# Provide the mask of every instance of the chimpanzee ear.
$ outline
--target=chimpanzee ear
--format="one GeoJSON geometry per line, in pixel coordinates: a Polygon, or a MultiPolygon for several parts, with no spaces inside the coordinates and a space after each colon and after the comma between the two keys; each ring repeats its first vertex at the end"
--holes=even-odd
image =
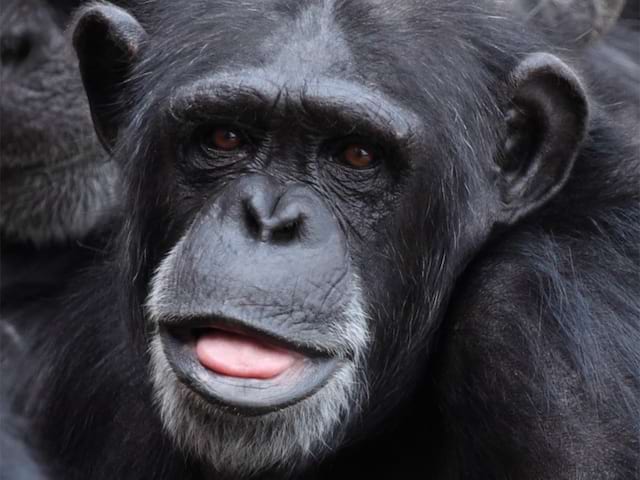
{"type": "Polygon", "coordinates": [[[108,4],[94,4],[80,10],[77,14],[73,31],[73,44],[78,56],[81,75],[88,98],[95,128],[99,138],[109,152],[113,149],[121,125],[124,105],[121,96],[123,86],[129,75],[137,59],[140,46],[147,34],[135,18],[122,9],[108,4]]]}
{"type": "Polygon", "coordinates": [[[544,53],[536,53],[526,58],[514,71],[512,77],[513,92],[511,106],[506,117],[506,138],[503,157],[500,162],[501,173],[499,182],[502,207],[502,222],[513,223],[549,200],[561,189],[567,180],[587,130],[588,120],[588,104],[584,90],[576,74],[557,57],[544,53]]]}

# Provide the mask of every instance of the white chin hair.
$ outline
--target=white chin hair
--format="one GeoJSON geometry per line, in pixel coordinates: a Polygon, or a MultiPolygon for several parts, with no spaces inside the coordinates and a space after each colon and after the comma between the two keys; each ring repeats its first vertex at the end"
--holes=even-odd
{"type": "Polygon", "coordinates": [[[368,330],[358,288],[350,305],[345,309],[346,319],[343,331],[335,333],[348,342],[356,354],[353,360],[344,362],[324,387],[309,397],[284,409],[256,416],[244,416],[230,413],[209,403],[178,380],[166,359],[159,335],[154,335],[150,348],[151,366],[155,400],[159,408],[164,428],[180,449],[201,459],[221,474],[246,478],[264,471],[274,469],[284,472],[294,472],[322,458],[340,444],[352,420],[358,416],[364,406],[367,390],[366,381],[361,374],[364,352],[368,343],[368,330]]]}

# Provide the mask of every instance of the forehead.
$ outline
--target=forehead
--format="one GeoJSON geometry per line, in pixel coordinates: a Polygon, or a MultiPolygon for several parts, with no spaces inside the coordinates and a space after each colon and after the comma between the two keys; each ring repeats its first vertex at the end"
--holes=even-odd
{"type": "Polygon", "coordinates": [[[259,50],[264,68],[289,79],[292,83],[304,83],[322,76],[348,75],[352,71],[353,65],[351,49],[335,17],[336,13],[334,2],[318,2],[306,6],[298,11],[296,16],[283,21],[281,27],[265,39],[259,50]]]}
{"type": "MultiPolygon", "coordinates": [[[[305,0],[211,1],[195,0],[181,3],[181,8],[168,8],[159,22],[152,24],[154,48],[149,49],[155,57],[155,70],[172,75],[182,75],[192,81],[195,77],[224,72],[237,72],[243,69],[263,72],[263,76],[285,82],[288,88],[315,81],[322,77],[350,80],[366,80],[368,84],[375,84],[374,76],[381,78],[394,76],[394,42],[382,35],[397,35],[406,29],[397,18],[384,18],[385,8],[376,8],[374,3],[363,1],[305,0]]],[[[173,85],[183,82],[174,78],[173,85]]]]}
{"type": "Polygon", "coordinates": [[[470,71],[478,67],[473,49],[463,48],[464,25],[455,20],[471,13],[452,15],[450,2],[413,0],[185,0],[178,2],[158,2],[155,15],[138,15],[149,35],[144,60],[138,64],[135,78],[145,99],[161,108],[179,91],[214,77],[226,76],[238,79],[239,85],[262,83],[292,99],[304,97],[314,85],[347,85],[358,86],[372,109],[379,109],[383,99],[417,115],[425,123],[442,124],[442,119],[454,109],[460,117],[460,108],[452,108],[452,95],[473,95],[477,89],[470,71]]]}
{"type": "Polygon", "coordinates": [[[321,110],[328,118],[340,111],[344,118],[360,119],[390,132],[397,138],[407,138],[417,131],[420,122],[411,110],[384,92],[373,80],[354,53],[352,38],[357,26],[340,20],[351,19],[354,15],[332,1],[282,2],[277,9],[262,11],[262,17],[246,18],[244,11],[228,18],[229,23],[236,21],[245,28],[233,38],[216,36],[219,48],[201,50],[197,58],[189,62],[192,66],[197,62],[202,70],[199,74],[193,74],[194,70],[187,71],[183,81],[176,82],[171,93],[169,107],[172,114],[193,110],[195,105],[221,110],[229,110],[230,105],[252,106],[257,111],[283,114],[282,107],[292,107],[299,114],[312,105],[316,112],[321,110]]]}

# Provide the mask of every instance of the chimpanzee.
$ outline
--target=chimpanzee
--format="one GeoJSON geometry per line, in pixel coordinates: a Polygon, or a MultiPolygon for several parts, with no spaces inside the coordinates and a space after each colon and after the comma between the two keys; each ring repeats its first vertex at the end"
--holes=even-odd
{"type": "Polygon", "coordinates": [[[5,346],[2,353],[5,358],[11,346],[20,346],[24,325],[46,314],[40,300],[56,295],[72,274],[94,260],[102,244],[102,231],[114,200],[113,192],[118,170],[104,153],[92,129],[89,109],[83,91],[76,58],[63,29],[70,20],[71,10],[78,3],[71,0],[2,0],[0,18],[1,31],[2,93],[0,100],[0,115],[2,119],[2,140],[0,144],[0,169],[2,180],[0,187],[0,223],[2,279],[0,293],[2,313],[1,337],[5,346]]]}
{"type": "Polygon", "coordinates": [[[123,171],[125,216],[114,259],[85,279],[61,319],[43,323],[15,381],[41,450],[65,479],[388,478],[481,479],[627,479],[640,474],[639,168],[638,140],[612,101],[637,91],[636,63],[609,62],[598,48],[572,53],[490,0],[242,0],[143,2],[134,15],[107,3],[90,4],[76,15],[74,42],[97,133],[123,171]],[[596,79],[594,62],[603,62],[618,73],[596,79]]]}
{"type": "MultiPolygon", "coordinates": [[[[71,11],[81,1],[69,0],[0,0],[0,119],[1,123],[0,142],[0,365],[3,390],[11,386],[4,383],[6,372],[19,366],[12,359],[28,342],[23,338],[29,328],[36,328],[41,321],[49,322],[56,307],[54,299],[77,272],[98,259],[105,240],[105,228],[118,170],[104,153],[93,131],[90,114],[77,67],[77,61],[64,30],[71,17],[71,11]]],[[[16,417],[4,397],[0,402],[0,478],[14,480],[41,478],[40,468],[33,462],[24,442],[25,419],[16,417]]]]}

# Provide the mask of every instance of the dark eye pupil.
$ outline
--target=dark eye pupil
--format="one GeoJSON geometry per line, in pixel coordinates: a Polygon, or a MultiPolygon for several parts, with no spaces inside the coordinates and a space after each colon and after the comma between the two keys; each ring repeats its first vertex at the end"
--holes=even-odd
{"type": "Polygon", "coordinates": [[[239,147],[241,144],[240,136],[234,131],[230,129],[224,128],[218,128],[214,131],[213,138],[214,147],[218,149],[227,151],[229,150],[233,150],[239,147]]]}
{"type": "Polygon", "coordinates": [[[353,154],[354,156],[359,159],[367,159],[369,155],[368,154],[364,149],[360,148],[355,148],[353,154]]]}
{"type": "Polygon", "coordinates": [[[361,146],[357,145],[352,145],[347,148],[344,152],[343,156],[345,161],[350,165],[354,167],[361,168],[368,167],[373,161],[373,155],[365,148],[361,146]]]}

